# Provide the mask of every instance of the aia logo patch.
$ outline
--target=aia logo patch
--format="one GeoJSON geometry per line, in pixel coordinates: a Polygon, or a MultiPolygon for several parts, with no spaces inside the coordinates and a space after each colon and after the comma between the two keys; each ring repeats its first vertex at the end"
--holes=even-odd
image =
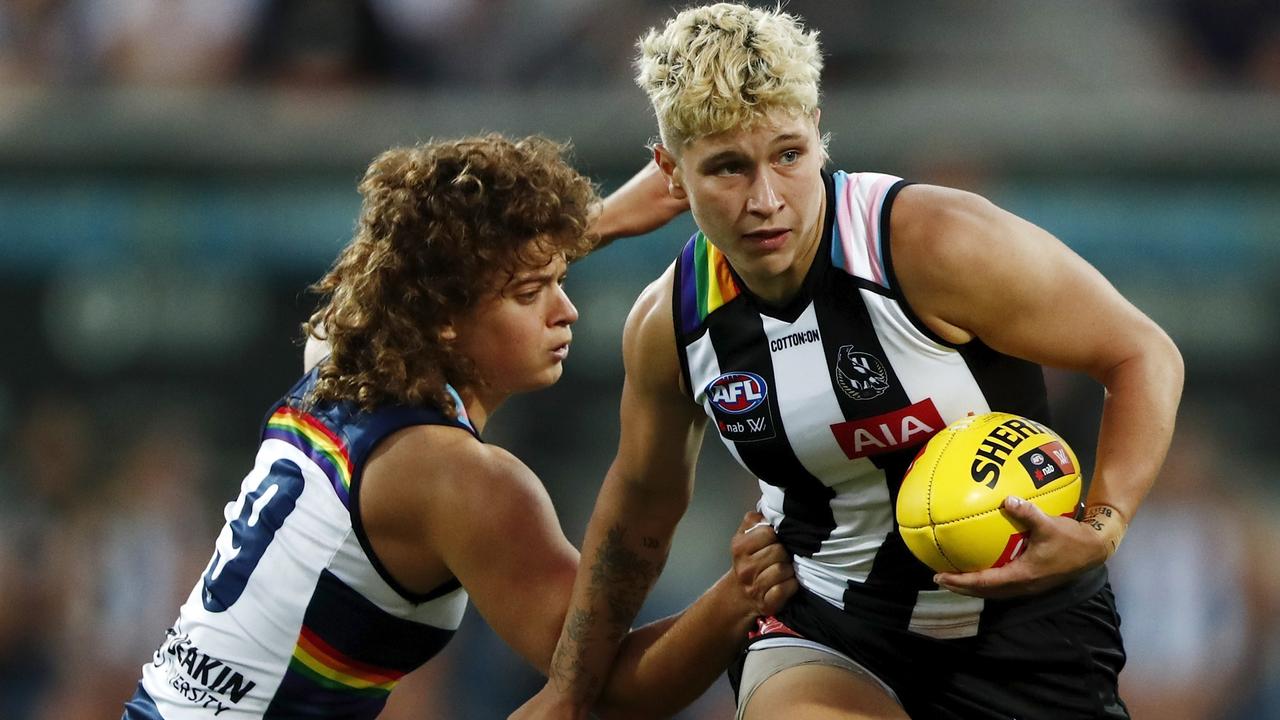
{"type": "Polygon", "coordinates": [[[742,371],[736,371],[722,374],[706,386],[705,393],[719,432],[727,441],[748,442],[773,438],[775,434],[772,424],[767,385],[762,377],[754,373],[742,371]]]}
{"type": "Polygon", "coordinates": [[[849,459],[873,456],[921,445],[946,425],[943,421],[931,398],[926,399],[905,408],[885,414],[830,425],[834,438],[849,459]]]}
{"type": "Polygon", "coordinates": [[[767,387],[764,380],[758,375],[748,372],[729,372],[719,376],[708,385],[706,391],[709,400],[720,411],[731,414],[745,414],[757,408],[767,399],[767,387]]]}
{"type": "Polygon", "coordinates": [[[881,361],[872,355],[854,350],[854,345],[844,345],[839,348],[836,355],[835,375],[838,387],[850,398],[856,400],[864,400],[873,399],[885,393],[889,386],[887,373],[881,361]]]}

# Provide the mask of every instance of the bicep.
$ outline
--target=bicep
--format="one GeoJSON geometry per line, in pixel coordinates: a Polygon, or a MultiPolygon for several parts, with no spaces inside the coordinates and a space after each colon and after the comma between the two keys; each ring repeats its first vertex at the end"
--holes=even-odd
{"type": "Polygon", "coordinates": [[[565,537],[546,491],[531,471],[513,458],[474,481],[485,486],[453,495],[453,500],[433,514],[442,519],[435,541],[443,560],[469,594],[474,605],[495,632],[533,666],[545,673],[555,646],[571,594],[578,563],[578,553],[565,537]]]}
{"type": "Polygon", "coordinates": [[[692,492],[694,471],[705,425],[705,414],[681,391],[674,335],[667,303],[632,314],[624,335],[624,359],[626,370],[620,405],[621,432],[617,454],[609,475],[608,484],[619,485],[652,503],[665,504],[683,513],[692,492]]]}
{"type": "Polygon", "coordinates": [[[904,293],[922,308],[921,316],[936,318],[944,329],[958,329],[961,335],[975,336],[999,352],[1047,365],[1085,372],[1100,379],[1108,369],[1142,353],[1146,342],[1162,331],[1120,294],[1098,271],[1050,233],[967,192],[941,190],[930,199],[941,202],[943,209],[929,214],[930,220],[913,226],[918,235],[908,234],[901,270],[904,293]]]}

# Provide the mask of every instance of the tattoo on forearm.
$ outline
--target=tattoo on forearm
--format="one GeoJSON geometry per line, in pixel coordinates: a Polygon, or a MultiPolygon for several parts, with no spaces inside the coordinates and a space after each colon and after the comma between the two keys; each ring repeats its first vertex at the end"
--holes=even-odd
{"type": "MultiPolygon", "coordinates": [[[[592,603],[603,597],[608,609],[607,616],[602,618],[594,610],[572,607],[566,619],[565,628],[549,669],[549,678],[559,691],[581,697],[594,697],[602,686],[602,678],[590,670],[587,655],[589,646],[599,637],[615,643],[624,637],[661,569],[661,561],[647,560],[625,545],[626,528],[616,524],[608,532],[592,563],[588,593],[592,603]]],[[[657,537],[641,537],[641,544],[645,549],[658,550],[664,545],[657,537]]]]}
{"type": "MultiPolygon", "coordinates": [[[[610,640],[616,641],[626,633],[639,610],[660,569],[658,564],[642,557],[625,545],[626,529],[620,525],[615,525],[608,531],[605,541],[601,546],[592,567],[590,591],[593,597],[603,596],[609,608],[609,615],[605,630],[610,640]]],[[[661,547],[661,541],[652,537],[642,537],[641,542],[644,547],[655,549],[661,547]]]]}
{"type": "Polygon", "coordinates": [[[1110,506],[1100,504],[1087,507],[1082,521],[1097,532],[1104,535],[1108,549],[1108,556],[1115,553],[1127,528],[1127,524],[1122,514],[1110,506]]]}
{"type": "Polygon", "coordinates": [[[569,647],[563,642],[554,654],[549,671],[549,679],[555,686],[558,691],[565,694],[592,697],[597,694],[601,684],[599,676],[590,672],[582,655],[581,643],[575,641],[569,647]],[[576,684],[578,692],[574,692],[576,684]]]}
{"type": "Polygon", "coordinates": [[[583,644],[589,641],[591,627],[597,614],[592,611],[575,608],[566,623],[566,632],[569,639],[578,644],[583,644]]]}
{"type": "Polygon", "coordinates": [[[1087,508],[1083,518],[1085,523],[1089,525],[1097,531],[1101,531],[1104,526],[1104,522],[1108,521],[1114,517],[1112,508],[1100,505],[1087,508]]]}
{"type": "Polygon", "coordinates": [[[1110,518],[1114,516],[1113,510],[1111,507],[1103,505],[1097,505],[1095,506],[1091,506],[1086,509],[1085,516],[1088,519],[1092,519],[1096,516],[1101,515],[1110,518]]]}

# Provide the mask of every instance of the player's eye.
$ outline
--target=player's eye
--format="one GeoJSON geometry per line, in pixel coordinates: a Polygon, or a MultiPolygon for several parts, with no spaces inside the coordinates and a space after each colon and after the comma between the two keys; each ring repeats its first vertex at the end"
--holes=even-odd
{"type": "Polygon", "coordinates": [[[526,285],[517,289],[512,295],[517,301],[523,304],[530,304],[536,301],[542,289],[540,285],[526,285]]]}

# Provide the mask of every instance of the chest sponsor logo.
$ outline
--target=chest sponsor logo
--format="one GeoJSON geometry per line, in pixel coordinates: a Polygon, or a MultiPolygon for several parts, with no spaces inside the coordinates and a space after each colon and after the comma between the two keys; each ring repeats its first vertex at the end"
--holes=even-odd
{"type": "Polygon", "coordinates": [[[776,352],[808,343],[820,341],[821,337],[817,329],[809,329],[799,331],[780,337],[770,340],[770,348],[771,352],[776,352]]]}
{"type": "Polygon", "coordinates": [[[236,705],[256,686],[256,682],[248,679],[243,673],[221,660],[207,654],[193,644],[190,637],[170,629],[165,643],[154,653],[153,664],[158,667],[167,668],[167,683],[187,701],[210,711],[216,716],[236,705]]]}
{"type": "Polygon", "coordinates": [[[708,384],[705,391],[719,432],[725,439],[740,442],[763,440],[774,437],[767,385],[761,376],[750,372],[735,371],[724,373],[708,384]]]}
{"type": "Polygon", "coordinates": [[[837,442],[848,458],[854,459],[872,456],[921,445],[945,426],[932,400],[926,399],[910,406],[896,411],[868,418],[848,421],[831,425],[831,430],[837,442]]]}
{"type": "Polygon", "coordinates": [[[839,348],[836,355],[835,374],[837,385],[849,398],[856,400],[866,400],[876,398],[885,393],[889,387],[888,375],[883,364],[879,359],[867,353],[856,351],[853,345],[844,345],[839,348]]]}

